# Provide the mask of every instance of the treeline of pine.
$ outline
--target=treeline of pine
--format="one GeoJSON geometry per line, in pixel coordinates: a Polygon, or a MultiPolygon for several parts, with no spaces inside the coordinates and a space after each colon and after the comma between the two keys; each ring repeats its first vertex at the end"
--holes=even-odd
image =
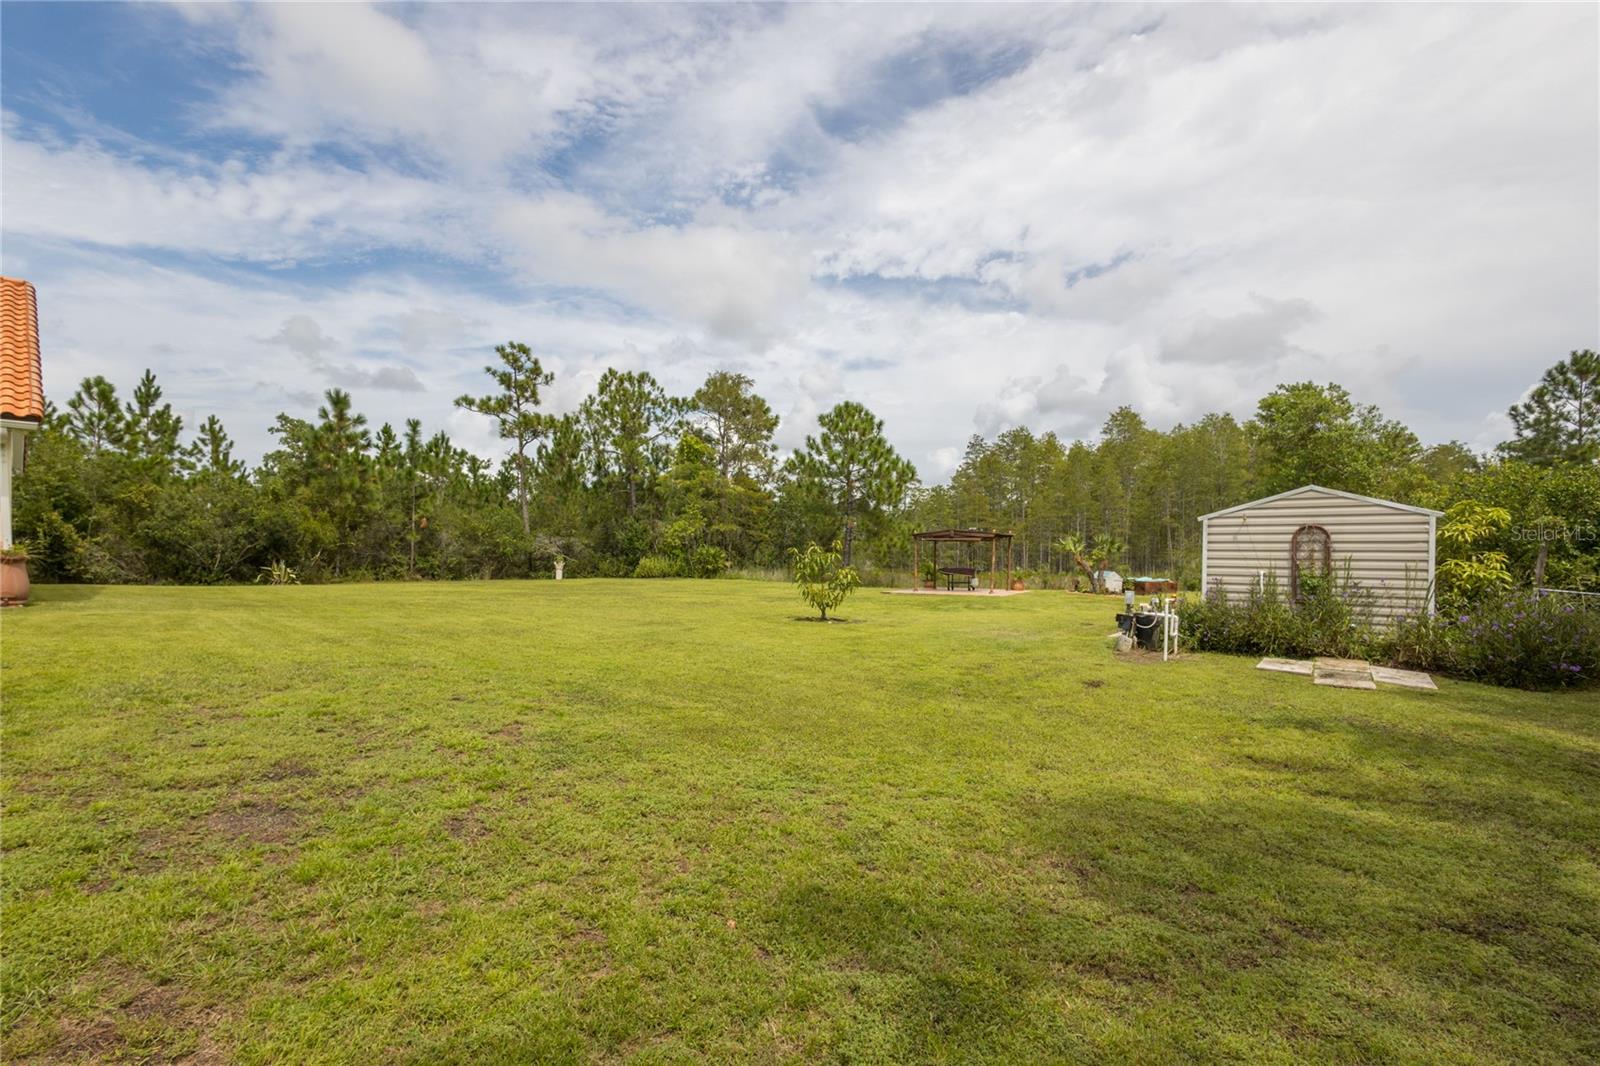
{"type": "Polygon", "coordinates": [[[1507,509],[1513,519],[1471,550],[1503,552],[1513,574],[1571,588],[1600,583],[1600,449],[1593,417],[1597,372],[1593,352],[1573,353],[1511,414],[1518,436],[1488,457],[1455,442],[1425,446],[1411,430],[1332,384],[1283,384],[1264,396],[1246,422],[1221,413],[1159,431],[1128,406],[1110,413],[1096,439],[1068,441],[1020,427],[970,442],[950,482],[928,487],[886,440],[882,422],[859,403],[844,401],[820,417],[818,431],[790,456],[779,456],[773,438],[779,419],[742,373],[714,372],[691,396],[671,396],[649,373],[608,370],[576,412],[555,415],[540,408],[552,378],[524,344],[498,347],[487,393],[455,401],[490,420],[507,446],[501,461],[484,460],[418,423],[372,427],[343,390],[329,390],[313,419],[280,414],[271,430],[275,445],[253,469],[234,458],[232,441],[215,415],[188,434],[148,370],[125,401],[105,378],[91,378],[30,437],[26,472],[15,481],[14,527],[36,580],[211,583],[254,580],[277,563],[301,580],[527,577],[550,573],[559,557],[568,576],[695,576],[784,567],[789,549],[838,540],[867,581],[909,580],[911,530],[944,526],[1002,528],[1015,532],[1015,563],[1034,584],[1068,582],[1084,565],[1198,580],[1200,514],[1308,483],[1445,509],[1465,500],[1507,509]],[[1574,386],[1590,404],[1589,423],[1562,418],[1574,386]]]}

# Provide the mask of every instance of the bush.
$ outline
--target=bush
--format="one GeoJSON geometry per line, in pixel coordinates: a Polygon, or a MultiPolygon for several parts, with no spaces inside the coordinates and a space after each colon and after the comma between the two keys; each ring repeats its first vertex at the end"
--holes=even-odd
{"type": "Polygon", "coordinates": [[[632,573],[634,578],[672,578],[684,576],[684,569],[679,560],[663,555],[647,555],[642,557],[632,573]]]}
{"type": "Polygon", "coordinates": [[[1275,580],[1268,579],[1264,588],[1252,588],[1244,601],[1231,601],[1215,588],[1198,603],[1189,603],[1180,613],[1181,637],[1195,649],[1283,657],[1367,657],[1378,644],[1378,635],[1365,619],[1371,597],[1352,582],[1334,582],[1295,605],[1282,596],[1275,580]]]}
{"type": "Polygon", "coordinates": [[[860,585],[860,578],[854,569],[841,565],[840,546],[836,541],[831,550],[825,549],[814,543],[809,544],[804,552],[791,548],[789,552],[794,570],[793,580],[798,592],[807,603],[820,611],[822,621],[827,622],[829,610],[837,608],[852,591],[860,585]]]}
{"type": "Polygon", "coordinates": [[[710,545],[702,545],[689,552],[685,560],[684,568],[690,577],[707,578],[720,576],[729,569],[730,561],[726,552],[721,547],[710,545]]]}
{"type": "Polygon", "coordinates": [[[1562,688],[1593,682],[1600,674],[1600,610],[1585,607],[1559,596],[1541,594],[1531,589],[1484,594],[1472,607],[1441,617],[1400,620],[1388,636],[1387,658],[1401,666],[1429,670],[1503,686],[1530,689],[1562,688]]]}

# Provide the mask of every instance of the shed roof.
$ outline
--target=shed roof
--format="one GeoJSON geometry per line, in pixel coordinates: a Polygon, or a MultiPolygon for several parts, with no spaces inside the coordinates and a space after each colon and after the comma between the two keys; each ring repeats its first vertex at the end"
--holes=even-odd
{"type": "Polygon", "coordinates": [[[44,404],[36,296],[32,284],[19,279],[0,277],[0,418],[39,422],[44,418],[44,404]]]}
{"type": "Polygon", "coordinates": [[[1203,522],[1209,519],[1245,510],[1262,504],[1311,492],[1320,493],[1373,504],[1400,511],[1441,518],[1444,512],[1324,487],[1312,484],[1230,507],[1199,516],[1198,520],[1203,522]]]}

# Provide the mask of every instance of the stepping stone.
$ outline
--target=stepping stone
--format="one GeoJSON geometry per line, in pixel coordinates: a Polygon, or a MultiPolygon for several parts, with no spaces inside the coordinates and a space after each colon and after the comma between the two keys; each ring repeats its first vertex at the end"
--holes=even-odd
{"type": "Polygon", "coordinates": [[[1371,677],[1377,682],[1416,689],[1436,691],[1437,687],[1429,673],[1374,666],[1370,670],[1371,677]]]}
{"type": "Polygon", "coordinates": [[[1318,665],[1313,675],[1314,684],[1345,688],[1372,690],[1376,688],[1370,669],[1340,669],[1328,668],[1318,665]]]}
{"type": "Polygon", "coordinates": [[[1360,660],[1326,657],[1316,657],[1314,661],[1316,669],[1350,670],[1365,671],[1370,668],[1370,664],[1364,660],[1360,660]]]}
{"type": "Polygon", "coordinates": [[[1257,664],[1256,669],[1310,676],[1313,672],[1313,665],[1310,661],[1273,658],[1264,658],[1257,664]]]}

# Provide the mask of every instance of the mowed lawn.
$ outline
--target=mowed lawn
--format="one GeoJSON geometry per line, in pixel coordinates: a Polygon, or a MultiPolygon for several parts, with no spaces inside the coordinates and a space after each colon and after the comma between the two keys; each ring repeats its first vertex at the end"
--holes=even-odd
{"type": "Polygon", "coordinates": [[[1600,694],[1533,695],[1442,681],[1439,693],[1334,691],[1224,655],[1123,662],[1103,647],[1116,602],[1053,592],[984,601],[856,593],[841,625],[806,624],[787,585],[731,581],[531,582],[213,589],[40,587],[36,605],[0,616],[3,713],[3,1058],[24,1061],[383,1062],[995,1061],[1578,1062],[1600,1057],[1600,694]]]}

